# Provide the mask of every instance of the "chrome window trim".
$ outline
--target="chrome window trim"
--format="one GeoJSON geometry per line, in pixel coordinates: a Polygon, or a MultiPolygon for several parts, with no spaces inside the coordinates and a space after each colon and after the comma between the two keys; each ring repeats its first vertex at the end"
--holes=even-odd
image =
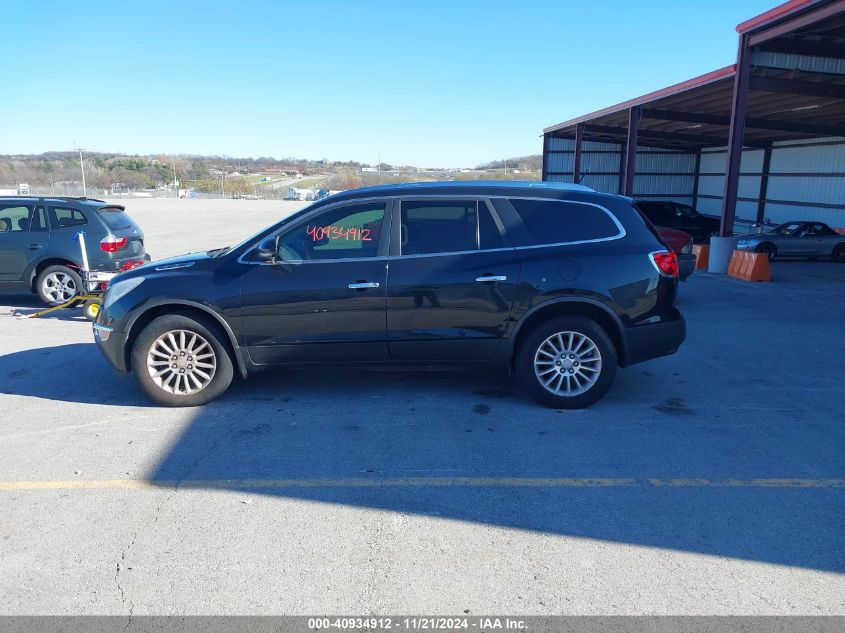
{"type": "MultiPolygon", "coordinates": [[[[316,215],[344,205],[377,201],[383,202],[387,206],[391,200],[398,203],[405,201],[444,200],[465,200],[487,201],[500,200],[506,201],[515,200],[527,200],[578,204],[596,207],[608,215],[619,231],[616,235],[602,238],[532,245],[435,253],[369,257],[310,260],[294,260],[279,262],[292,265],[364,261],[380,261],[392,259],[408,259],[426,257],[437,257],[538,249],[606,242],[624,238],[627,234],[624,227],[610,210],[603,206],[595,203],[564,199],[543,197],[472,194],[450,195],[446,194],[421,195],[379,196],[340,201],[322,206],[297,219],[297,224],[285,225],[269,236],[275,235],[306,222],[316,215]]],[[[247,261],[243,259],[258,246],[258,242],[251,244],[237,260],[238,263],[250,265],[279,265],[260,261],[247,261]]]]}
{"type": "Polygon", "coordinates": [[[241,263],[249,265],[283,265],[288,264],[293,265],[312,264],[352,262],[386,261],[389,256],[377,256],[373,257],[345,258],[310,260],[278,260],[274,262],[265,262],[261,261],[257,262],[246,261],[241,263]]]}
{"type": "Polygon", "coordinates": [[[389,256],[391,260],[404,259],[411,259],[427,257],[458,256],[456,255],[470,255],[494,252],[514,251],[515,247],[502,247],[504,248],[488,249],[478,249],[467,251],[458,251],[434,253],[414,254],[389,256]]]}
{"type": "Polygon", "coordinates": [[[520,246],[513,247],[517,250],[524,250],[542,248],[577,245],[613,241],[624,238],[627,234],[624,227],[610,210],[603,206],[595,203],[573,200],[542,197],[516,196],[490,196],[490,200],[501,200],[510,202],[512,200],[530,200],[535,201],[577,204],[595,207],[604,212],[613,222],[619,231],[616,235],[600,238],[543,244],[520,246]]]}

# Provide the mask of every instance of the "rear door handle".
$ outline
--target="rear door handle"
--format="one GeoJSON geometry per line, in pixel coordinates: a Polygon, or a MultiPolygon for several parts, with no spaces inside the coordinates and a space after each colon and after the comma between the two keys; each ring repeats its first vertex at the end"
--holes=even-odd
{"type": "Polygon", "coordinates": [[[484,275],[476,278],[476,282],[482,282],[486,283],[497,282],[502,282],[507,280],[507,276],[501,275],[484,275]]]}
{"type": "Polygon", "coordinates": [[[43,245],[39,243],[31,243],[27,246],[29,250],[35,250],[39,249],[43,247],[43,245]]]}
{"type": "Polygon", "coordinates": [[[348,289],[360,290],[377,288],[381,285],[377,282],[356,282],[348,284],[348,289]]]}

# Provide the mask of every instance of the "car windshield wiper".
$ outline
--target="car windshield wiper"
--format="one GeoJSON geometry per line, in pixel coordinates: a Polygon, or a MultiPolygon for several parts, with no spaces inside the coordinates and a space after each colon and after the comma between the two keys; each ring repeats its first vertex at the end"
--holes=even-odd
{"type": "Polygon", "coordinates": [[[232,248],[228,246],[226,247],[218,248],[207,251],[207,255],[212,257],[216,257],[224,254],[232,248]]]}

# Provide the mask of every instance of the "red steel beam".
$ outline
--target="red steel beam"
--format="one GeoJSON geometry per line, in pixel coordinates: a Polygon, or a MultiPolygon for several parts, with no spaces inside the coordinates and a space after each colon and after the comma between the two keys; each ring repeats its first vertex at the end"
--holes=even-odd
{"type": "Polygon", "coordinates": [[[625,172],[624,189],[623,194],[632,198],[636,161],[636,155],[638,136],[638,132],[640,117],[640,106],[635,106],[629,109],[625,162],[625,172]]]}
{"type": "Polygon", "coordinates": [[[722,202],[720,229],[720,235],[724,237],[732,237],[736,211],[740,167],[744,137],[750,74],[750,50],[748,46],[748,38],[746,34],[740,35],[731,112],[724,191],[722,202]]]}

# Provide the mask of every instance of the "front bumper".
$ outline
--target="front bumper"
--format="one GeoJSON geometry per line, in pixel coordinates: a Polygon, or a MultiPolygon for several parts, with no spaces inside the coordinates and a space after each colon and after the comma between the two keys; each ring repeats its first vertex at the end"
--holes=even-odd
{"type": "Polygon", "coordinates": [[[696,263],[696,256],[693,254],[679,254],[677,256],[679,267],[679,280],[685,280],[694,272],[696,263]]]}
{"type": "Polygon", "coordinates": [[[92,326],[97,347],[110,364],[117,370],[124,373],[128,371],[124,354],[125,346],[125,333],[113,330],[111,326],[101,324],[95,321],[92,326]]]}
{"type": "Polygon", "coordinates": [[[643,325],[625,329],[627,350],[626,359],[626,366],[642,362],[659,357],[674,354],[686,338],[686,331],[685,320],[680,312],[675,308],[675,318],[658,323],[643,325]]]}

